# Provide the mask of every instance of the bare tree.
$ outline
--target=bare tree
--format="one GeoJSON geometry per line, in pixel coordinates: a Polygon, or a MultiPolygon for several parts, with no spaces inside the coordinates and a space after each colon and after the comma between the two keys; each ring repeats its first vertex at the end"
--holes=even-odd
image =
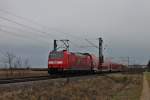
{"type": "Polygon", "coordinates": [[[23,67],[26,68],[30,68],[30,65],[29,60],[27,57],[24,61],[23,58],[21,56],[17,56],[10,52],[5,52],[7,53],[3,53],[2,61],[1,59],[0,62],[2,62],[4,65],[9,67],[9,69],[15,68],[19,68],[23,67]]]}
{"type": "Polygon", "coordinates": [[[7,66],[11,69],[12,69],[14,64],[13,64],[16,56],[12,53],[10,52],[6,52],[4,55],[4,63],[9,65],[7,66]]]}
{"type": "Polygon", "coordinates": [[[24,61],[24,67],[28,69],[30,69],[30,65],[31,66],[29,62],[29,59],[27,57],[24,61]]]}
{"type": "MultiPolygon", "coordinates": [[[[15,57],[16,57],[12,52],[8,52],[8,50],[6,53],[2,53],[3,56],[1,62],[4,63],[6,69],[7,67],[11,70],[10,71],[11,76],[13,73],[13,69],[12,69],[14,66],[15,57]]],[[[9,71],[8,69],[7,76],[8,76],[9,71]]]]}
{"type": "Polygon", "coordinates": [[[21,63],[23,62],[21,57],[16,57],[14,64],[14,68],[21,68],[23,64],[21,63]]]}
{"type": "MultiPolygon", "coordinates": [[[[7,53],[0,52],[2,55],[2,59],[1,57],[0,61],[4,66],[5,68],[9,68],[9,70],[7,70],[7,74],[6,75],[7,77],[11,75],[11,77],[14,73],[15,69],[20,68],[25,68],[29,69],[30,67],[29,59],[25,58],[27,59],[23,59],[21,56],[17,56],[11,52],[5,52],[7,53]]],[[[19,72],[19,75],[24,75],[24,72],[25,70],[20,71],[22,70],[16,72],[19,72]]]]}

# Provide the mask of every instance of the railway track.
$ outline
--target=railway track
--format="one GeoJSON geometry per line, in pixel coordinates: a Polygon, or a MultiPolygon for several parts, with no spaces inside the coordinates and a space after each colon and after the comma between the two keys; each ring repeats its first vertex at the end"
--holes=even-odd
{"type": "Polygon", "coordinates": [[[4,79],[0,79],[0,84],[5,84],[14,83],[25,82],[32,81],[45,80],[52,78],[54,77],[44,76],[37,76],[35,77],[28,77],[14,78],[10,78],[6,79],[8,78],[4,79]]]}
{"type": "Polygon", "coordinates": [[[82,76],[80,75],[53,75],[49,76],[40,76],[30,77],[26,77],[14,78],[10,78],[0,79],[0,84],[4,84],[15,83],[23,82],[36,81],[44,80],[53,79],[62,78],[75,77],[82,76]]]}
{"type": "Polygon", "coordinates": [[[93,73],[95,74],[92,73],[88,74],[90,73],[86,74],[88,73],[80,74],[67,74],[57,75],[53,75],[47,76],[49,75],[45,76],[40,76],[28,77],[14,78],[10,78],[0,79],[0,84],[4,84],[15,83],[24,82],[35,81],[46,80],[50,79],[65,78],[77,77],[88,76],[101,75],[110,74],[107,72],[105,73],[93,73]]]}

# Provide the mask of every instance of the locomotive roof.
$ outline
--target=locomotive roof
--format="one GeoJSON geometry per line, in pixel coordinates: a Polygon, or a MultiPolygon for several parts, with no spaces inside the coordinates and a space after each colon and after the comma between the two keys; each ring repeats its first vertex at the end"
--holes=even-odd
{"type": "MultiPolygon", "coordinates": [[[[88,53],[75,52],[70,52],[70,53],[80,56],[86,55],[84,56],[88,55],[91,56],[89,55],[94,56],[95,56],[95,55],[88,53]]],[[[60,51],[51,51],[51,53],[54,52],[64,52],[67,50],[64,50],[60,51]]],[[[67,51],[68,52],[70,51],[67,51]]]]}

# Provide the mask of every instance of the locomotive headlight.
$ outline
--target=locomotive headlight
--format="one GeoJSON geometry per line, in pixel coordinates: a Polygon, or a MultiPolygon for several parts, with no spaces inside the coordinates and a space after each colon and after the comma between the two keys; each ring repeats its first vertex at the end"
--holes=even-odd
{"type": "Polygon", "coordinates": [[[49,64],[54,64],[54,62],[53,61],[49,61],[49,64]]]}
{"type": "Polygon", "coordinates": [[[63,62],[61,61],[57,61],[57,64],[63,64],[63,62]]]}
{"type": "Polygon", "coordinates": [[[63,64],[63,61],[49,61],[49,64],[63,64]]]}

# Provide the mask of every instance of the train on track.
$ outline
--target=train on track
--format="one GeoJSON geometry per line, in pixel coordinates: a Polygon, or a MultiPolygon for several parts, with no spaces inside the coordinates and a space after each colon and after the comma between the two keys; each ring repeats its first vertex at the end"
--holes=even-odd
{"type": "Polygon", "coordinates": [[[70,71],[77,71],[75,72],[86,71],[92,72],[101,71],[123,71],[123,67],[125,67],[124,65],[110,62],[106,61],[108,62],[104,61],[101,65],[100,67],[99,64],[99,60],[95,55],[87,53],[76,53],[70,52],[66,50],[61,50],[63,51],[52,51],[49,53],[48,62],[48,73],[50,74],[54,74],[59,72],[70,71]]]}

